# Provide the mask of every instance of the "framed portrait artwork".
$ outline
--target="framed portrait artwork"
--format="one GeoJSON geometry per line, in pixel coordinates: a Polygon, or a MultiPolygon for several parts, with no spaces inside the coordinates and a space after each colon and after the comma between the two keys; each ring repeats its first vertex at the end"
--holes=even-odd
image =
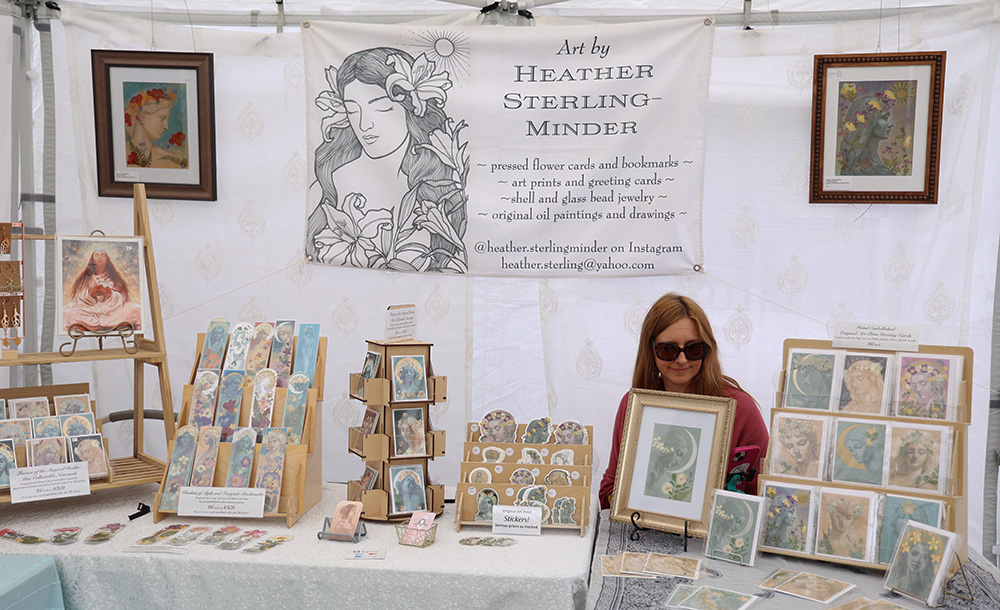
{"type": "Polygon", "coordinates": [[[426,433],[424,409],[420,406],[410,408],[399,408],[391,410],[394,455],[398,457],[409,456],[419,456],[426,455],[426,433]]]}
{"type": "Polygon", "coordinates": [[[936,52],[818,55],[814,59],[814,83],[810,203],[937,203],[940,164],[941,114],[946,52],[936,52]]]}
{"type": "Polygon", "coordinates": [[[426,511],[428,507],[425,488],[425,477],[424,466],[422,462],[416,462],[407,464],[389,465],[390,514],[408,514],[418,511],[426,511]]]}
{"type": "Polygon", "coordinates": [[[60,314],[59,334],[69,334],[71,327],[91,332],[110,332],[123,325],[130,325],[136,333],[144,330],[147,288],[146,268],[144,258],[143,237],[131,237],[57,236],[56,241],[59,287],[56,292],[57,310],[60,314]]]}
{"type": "Polygon", "coordinates": [[[725,464],[730,449],[732,421],[735,408],[735,400],[717,397],[697,396],[651,390],[633,389],[629,394],[619,461],[611,503],[610,519],[628,524],[636,513],[635,521],[645,527],[679,533],[685,531],[685,524],[689,534],[702,537],[707,536],[714,490],[724,488],[725,464]]]}
{"type": "Polygon", "coordinates": [[[392,384],[393,400],[398,402],[409,401],[428,401],[427,376],[424,355],[418,355],[391,356],[392,376],[392,384]]]}
{"type": "Polygon", "coordinates": [[[132,197],[134,183],[145,183],[147,194],[150,198],[205,200],[217,200],[214,122],[214,79],[212,54],[199,53],[92,50],[92,63],[98,175],[98,195],[105,196],[132,197]]]}

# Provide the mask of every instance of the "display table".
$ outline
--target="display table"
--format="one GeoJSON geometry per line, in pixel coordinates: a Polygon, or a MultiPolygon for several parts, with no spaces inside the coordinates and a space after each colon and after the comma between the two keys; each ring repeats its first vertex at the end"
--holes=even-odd
{"type": "MultiPolygon", "coordinates": [[[[107,543],[92,546],[81,541],[65,547],[50,544],[24,545],[0,539],[0,553],[51,555],[57,565],[67,606],[78,608],[296,608],[379,608],[581,608],[585,605],[594,533],[592,524],[583,538],[576,530],[545,530],[541,537],[519,536],[511,547],[463,546],[459,538],[489,535],[489,527],[467,527],[456,533],[454,505],[449,503],[439,520],[435,544],[425,548],[398,545],[393,523],[367,523],[368,534],[358,545],[316,539],[325,517],[333,515],[336,503],[346,497],[346,485],[325,483],[322,501],[290,529],[283,519],[245,520],[197,519],[172,516],[154,525],[150,514],[132,522],[107,543]],[[124,552],[138,540],[176,522],[216,528],[229,525],[267,530],[269,535],[292,535],[295,539],[261,554],[252,555],[193,543],[186,555],[124,552]],[[387,551],[385,560],[345,560],[346,553],[352,548],[387,551]]],[[[99,492],[91,497],[5,506],[3,513],[5,526],[46,538],[58,527],[82,526],[82,537],[111,522],[126,522],[140,501],[148,504],[157,488],[154,484],[99,492]]]]}
{"type": "Polygon", "coordinates": [[[34,555],[9,555],[10,549],[5,549],[5,554],[0,556],[0,610],[14,609],[23,610],[43,610],[60,609],[64,607],[61,587],[54,560],[50,557],[34,555]]]}
{"type": "MultiPolygon", "coordinates": [[[[885,572],[761,552],[752,567],[704,557],[704,539],[690,538],[687,553],[683,552],[683,542],[679,535],[643,529],[637,542],[629,539],[630,526],[608,521],[608,510],[600,512],[587,608],[591,610],[643,609],[662,605],[679,582],[709,586],[762,596],[751,608],[784,609],[819,609],[861,597],[877,600],[886,600],[906,608],[927,609],[926,605],[887,591],[883,586],[885,572]],[[702,577],[694,582],[673,578],[648,579],[601,577],[600,556],[617,554],[623,551],[668,553],[703,559],[702,577]],[[762,589],[757,585],[779,568],[810,572],[855,584],[856,588],[828,605],[762,589]]],[[[1000,572],[978,553],[970,548],[970,561],[964,566],[976,598],[971,602],[949,595],[943,608],[970,610],[1000,610],[1000,572]]],[[[948,590],[968,596],[968,590],[959,572],[948,585],[948,590]]]]}

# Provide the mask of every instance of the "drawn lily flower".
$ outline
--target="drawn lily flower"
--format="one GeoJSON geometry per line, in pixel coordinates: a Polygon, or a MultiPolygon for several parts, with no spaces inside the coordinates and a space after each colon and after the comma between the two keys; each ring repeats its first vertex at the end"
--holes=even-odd
{"type": "Polygon", "coordinates": [[[454,169],[460,180],[467,170],[468,160],[466,149],[468,142],[460,143],[458,132],[467,126],[464,120],[460,121],[456,126],[452,118],[447,118],[444,130],[436,129],[429,135],[430,144],[420,144],[416,148],[424,148],[436,154],[444,164],[454,169]]]}
{"type": "Polygon", "coordinates": [[[349,127],[348,113],[336,85],[337,69],[331,66],[326,69],[326,79],[331,89],[320,92],[314,101],[317,107],[328,113],[322,120],[321,129],[326,141],[330,141],[335,129],[344,129],[349,127]]]}
{"type": "Polygon", "coordinates": [[[400,102],[409,97],[416,116],[423,116],[426,110],[427,103],[433,102],[440,106],[446,102],[447,98],[446,90],[451,88],[452,84],[447,71],[435,73],[435,64],[427,59],[426,55],[422,53],[415,60],[411,66],[401,55],[390,55],[386,62],[394,67],[395,72],[387,77],[385,85],[386,91],[393,100],[400,102]],[[403,90],[397,94],[396,88],[403,90]]]}
{"type": "Polygon", "coordinates": [[[457,233],[442,211],[439,203],[431,201],[425,200],[418,206],[417,215],[413,223],[419,228],[437,234],[460,248],[464,249],[464,244],[461,237],[457,233]]]}
{"type": "Polygon", "coordinates": [[[375,241],[383,228],[392,230],[392,212],[382,208],[363,211],[367,201],[363,194],[351,193],[344,198],[342,207],[325,204],[321,206],[327,218],[328,227],[315,236],[315,242],[317,249],[324,252],[320,257],[324,262],[362,267],[369,266],[369,255],[379,253],[375,241]]]}

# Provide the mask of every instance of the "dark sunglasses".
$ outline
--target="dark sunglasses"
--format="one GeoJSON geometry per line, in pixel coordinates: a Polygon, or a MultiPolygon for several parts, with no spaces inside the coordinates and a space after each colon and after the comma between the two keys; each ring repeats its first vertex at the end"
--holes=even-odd
{"type": "Polygon", "coordinates": [[[692,361],[698,361],[707,356],[710,350],[710,345],[703,342],[698,342],[685,345],[683,348],[674,343],[653,343],[653,350],[656,357],[663,361],[675,361],[683,351],[687,360],[692,361]]]}

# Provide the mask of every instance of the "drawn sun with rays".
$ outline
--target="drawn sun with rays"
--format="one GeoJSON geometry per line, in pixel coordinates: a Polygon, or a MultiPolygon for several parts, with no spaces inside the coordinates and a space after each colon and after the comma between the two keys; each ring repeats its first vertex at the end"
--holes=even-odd
{"type": "Polygon", "coordinates": [[[460,75],[464,78],[454,80],[464,80],[470,73],[469,62],[471,58],[469,47],[469,34],[450,30],[427,30],[413,33],[409,36],[411,42],[406,45],[417,49],[425,54],[429,60],[433,61],[439,70],[445,70],[454,76],[460,75]]]}

